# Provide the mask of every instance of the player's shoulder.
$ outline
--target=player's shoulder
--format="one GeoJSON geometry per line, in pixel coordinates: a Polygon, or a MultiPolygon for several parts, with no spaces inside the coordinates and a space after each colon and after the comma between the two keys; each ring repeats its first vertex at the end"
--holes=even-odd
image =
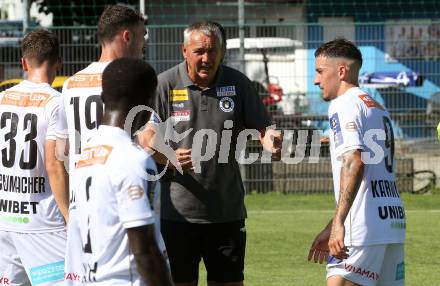
{"type": "Polygon", "coordinates": [[[54,90],[55,92],[50,94],[48,98],[47,99],[46,103],[44,106],[45,110],[49,111],[50,112],[56,108],[59,108],[60,105],[62,100],[61,94],[58,91],[54,90]]]}
{"type": "Polygon", "coordinates": [[[353,87],[347,91],[342,95],[331,101],[329,109],[333,110],[349,112],[355,109],[362,109],[365,104],[365,99],[370,99],[371,97],[366,92],[361,89],[357,87],[353,87]]]}
{"type": "Polygon", "coordinates": [[[386,108],[375,99],[369,94],[365,91],[361,89],[358,89],[358,92],[357,92],[355,97],[354,98],[355,102],[359,108],[366,111],[367,110],[373,110],[381,112],[387,112],[386,108]]]}
{"type": "Polygon", "coordinates": [[[46,83],[37,83],[26,80],[24,80],[19,83],[5,90],[4,92],[13,92],[34,93],[41,93],[55,96],[59,96],[60,94],[57,90],[53,88],[50,84],[46,83]]]}
{"type": "Polygon", "coordinates": [[[77,72],[69,78],[72,78],[79,75],[89,74],[98,73],[102,73],[106,67],[110,62],[93,62],[91,63],[83,69],[77,72]]]}
{"type": "Polygon", "coordinates": [[[35,83],[30,81],[24,80],[18,84],[7,89],[1,93],[0,98],[4,99],[10,104],[15,105],[16,102],[19,106],[36,107],[46,107],[49,105],[58,104],[58,100],[61,96],[61,94],[47,83],[35,83]]]}
{"type": "Polygon", "coordinates": [[[124,136],[116,130],[99,130],[94,134],[90,140],[86,143],[75,168],[86,174],[90,173],[89,168],[97,169],[103,178],[110,181],[112,185],[119,186],[122,182],[128,178],[138,180],[147,178],[146,172],[150,170],[156,171],[155,164],[146,152],[133,143],[128,136],[124,136]]]}
{"type": "Polygon", "coordinates": [[[105,68],[109,62],[93,62],[83,69],[77,72],[66,80],[63,85],[63,93],[71,89],[76,88],[88,88],[101,87],[102,78],[102,74],[105,68]]]}
{"type": "Polygon", "coordinates": [[[115,183],[124,178],[130,177],[131,178],[146,178],[146,172],[151,170],[156,173],[156,167],[154,162],[150,156],[136,144],[133,142],[120,142],[114,145],[114,150],[109,158],[109,162],[106,167],[108,175],[110,173],[111,180],[115,183]]]}
{"type": "Polygon", "coordinates": [[[148,153],[142,149],[139,145],[132,141],[128,134],[122,129],[111,127],[106,127],[100,126],[97,133],[92,138],[89,143],[94,144],[100,143],[108,145],[112,150],[110,158],[110,166],[117,168],[129,168],[130,166],[134,166],[138,167],[139,165],[144,166],[146,165],[149,157],[148,153]]]}
{"type": "Polygon", "coordinates": [[[48,95],[48,102],[54,102],[57,104],[58,104],[60,99],[61,99],[61,93],[55,89],[50,86],[48,86],[44,88],[43,87],[42,92],[48,95]]]}
{"type": "Polygon", "coordinates": [[[130,151],[129,152],[130,159],[133,163],[134,164],[143,168],[144,169],[151,165],[153,163],[154,165],[154,162],[149,154],[144,150],[139,145],[132,141],[129,145],[128,143],[126,149],[130,151]]]}
{"type": "Polygon", "coordinates": [[[90,64],[84,68],[78,71],[69,77],[67,78],[65,82],[69,81],[73,78],[77,77],[79,75],[89,73],[91,71],[91,67],[92,67],[94,63],[92,63],[90,64]]]}

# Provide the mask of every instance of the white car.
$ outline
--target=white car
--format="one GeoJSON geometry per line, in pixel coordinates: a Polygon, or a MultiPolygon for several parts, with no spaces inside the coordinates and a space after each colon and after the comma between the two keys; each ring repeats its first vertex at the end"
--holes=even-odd
{"type": "MultiPolygon", "coordinates": [[[[292,114],[305,112],[305,108],[308,104],[305,94],[307,82],[307,65],[306,61],[301,61],[297,62],[298,53],[303,53],[300,57],[305,59],[306,53],[304,49],[298,49],[303,46],[302,42],[288,38],[270,37],[262,37],[260,38],[245,38],[244,41],[244,72],[255,84],[255,86],[263,101],[270,111],[292,114]]],[[[227,53],[226,58],[227,64],[237,69],[240,69],[240,57],[239,53],[240,45],[240,38],[227,39],[227,53]]]]}

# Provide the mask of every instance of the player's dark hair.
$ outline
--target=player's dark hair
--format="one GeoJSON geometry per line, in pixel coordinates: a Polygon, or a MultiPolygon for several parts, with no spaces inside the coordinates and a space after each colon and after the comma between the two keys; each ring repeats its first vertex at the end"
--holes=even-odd
{"type": "Polygon", "coordinates": [[[101,15],[98,23],[97,32],[98,39],[101,44],[112,41],[113,39],[120,30],[126,28],[130,29],[140,24],[145,22],[145,19],[141,13],[130,8],[125,6],[119,5],[111,5],[107,6],[101,15]]]}
{"type": "Polygon", "coordinates": [[[22,53],[22,57],[30,61],[30,65],[35,65],[35,67],[39,67],[43,62],[47,61],[51,64],[55,63],[56,61],[60,59],[59,46],[59,41],[57,37],[54,33],[44,29],[36,29],[27,34],[22,41],[21,46],[22,53]]]}
{"type": "Polygon", "coordinates": [[[315,57],[322,56],[330,58],[336,58],[340,57],[345,58],[359,62],[359,67],[362,66],[362,55],[360,51],[356,46],[356,45],[349,41],[343,38],[338,38],[323,44],[315,51],[315,57]]]}
{"type": "Polygon", "coordinates": [[[106,110],[126,109],[127,112],[136,105],[144,104],[148,104],[150,99],[151,100],[155,93],[158,81],[155,70],[147,63],[139,59],[127,58],[120,58],[111,62],[104,70],[102,80],[102,99],[105,104],[106,110]]]}

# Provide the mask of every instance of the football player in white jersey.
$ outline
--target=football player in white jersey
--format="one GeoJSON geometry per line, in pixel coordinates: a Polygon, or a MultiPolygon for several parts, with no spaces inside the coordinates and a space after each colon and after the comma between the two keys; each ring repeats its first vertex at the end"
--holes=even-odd
{"type": "Polygon", "coordinates": [[[60,94],[50,86],[54,79],[57,71],[61,66],[61,59],[59,53],[59,43],[55,34],[46,30],[38,29],[27,34],[22,41],[22,66],[27,75],[27,79],[0,94],[0,148],[1,152],[0,183],[0,273],[1,285],[63,285],[64,257],[66,242],[65,222],[68,218],[68,177],[63,164],[56,159],[55,152],[56,139],[55,130],[59,109],[60,94]]]}
{"type": "Polygon", "coordinates": [[[321,262],[328,257],[327,272],[327,286],[354,285],[382,285],[391,286],[404,285],[404,265],[405,213],[396,182],[394,155],[394,138],[392,126],[388,111],[358,87],[358,77],[362,62],[361,52],[354,44],[344,39],[337,39],[321,45],[315,52],[316,64],[315,84],[319,86],[323,94],[323,99],[330,102],[328,114],[330,123],[330,146],[335,194],[337,205],[333,219],[315,239],[309,253],[309,259],[321,262]]]}
{"type": "MultiPolygon", "coordinates": [[[[140,13],[125,6],[113,5],[105,9],[99,19],[97,30],[98,39],[101,45],[101,54],[99,60],[91,64],[68,79],[64,84],[62,94],[63,100],[60,107],[60,119],[57,126],[58,149],[63,151],[63,140],[69,139],[69,165],[71,181],[74,174],[76,160],[81,151],[82,147],[96,130],[101,123],[104,107],[101,98],[101,82],[102,72],[109,63],[115,59],[125,57],[142,58],[146,32],[144,24],[145,19],[140,13]]],[[[66,269],[65,273],[66,285],[81,285],[82,268],[78,254],[83,251],[81,247],[75,212],[75,196],[71,188],[70,195],[69,217],[66,262],[66,269]]],[[[62,159],[63,152],[59,153],[59,159],[62,159]]]]}
{"type": "MultiPolygon", "coordinates": [[[[171,285],[171,277],[155,238],[155,213],[150,207],[148,193],[160,182],[148,181],[147,173],[157,173],[154,161],[144,150],[134,143],[130,137],[132,130],[124,130],[128,114],[133,107],[140,105],[147,105],[150,98],[154,96],[157,83],[155,71],[146,63],[139,59],[121,58],[110,63],[104,71],[102,83],[102,99],[106,106],[101,125],[84,147],[76,166],[74,189],[83,250],[82,261],[85,270],[84,281],[86,285],[124,285],[128,286],[155,285],[171,285]]],[[[141,126],[147,122],[138,121],[133,123],[141,126]]]]}

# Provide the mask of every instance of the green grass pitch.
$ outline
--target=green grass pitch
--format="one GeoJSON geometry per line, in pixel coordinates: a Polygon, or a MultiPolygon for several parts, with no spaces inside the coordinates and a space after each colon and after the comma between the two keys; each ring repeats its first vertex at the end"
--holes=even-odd
{"type": "MultiPolygon", "coordinates": [[[[268,194],[251,194],[246,197],[246,202],[248,210],[247,229],[247,242],[245,268],[245,285],[254,286],[312,286],[325,285],[325,266],[307,262],[308,251],[311,243],[315,236],[330,219],[334,211],[334,200],[332,195],[286,195],[274,193],[268,194]]],[[[434,194],[420,195],[404,194],[402,197],[406,208],[407,224],[407,235],[405,251],[406,273],[406,286],[440,286],[440,196],[438,192],[434,194]]],[[[206,285],[206,276],[203,265],[201,268],[199,285],[206,285]]]]}

